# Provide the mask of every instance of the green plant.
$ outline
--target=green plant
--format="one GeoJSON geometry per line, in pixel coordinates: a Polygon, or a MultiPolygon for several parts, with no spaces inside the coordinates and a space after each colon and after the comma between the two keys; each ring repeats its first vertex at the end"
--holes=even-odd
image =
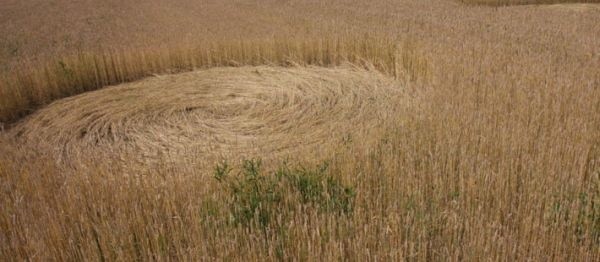
{"type": "Polygon", "coordinates": [[[329,164],[327,162],[313,169],[301,168],[292,170],[284,166],[277,172],[277,176],[285,178],[292,188],[300,194],[300,199],[303,204],[312,204],[318,206],[323,212],[351,213],[353,209],[353,200],[355,196],[355,192],[353,187],[343,185],[339,180],[327,174],[329,164]]]}
{"type": "Polygon", "coordinates": [[[325,163],[313,169],[303,168],[290,168],[285,164],[272,175],[263,175],[261,169],[262,164],[260,160],[245,160],[242,165],[241,174],[233,177],[229,175],[232,169],[225,161],[215,167],[214,176],[218,182],[227,186],[230,194],[229,210],[234,223],[247,226],[256,223],[262,227],[270,226],[276,214],[288,217],[297,210],[297,205],[301,205],[305,209],[313,207],[323,213],[348,214],[352,212],[355,192],[353,187],[344,185],[341,181],[327,172],[329,164],[325,163]]]}

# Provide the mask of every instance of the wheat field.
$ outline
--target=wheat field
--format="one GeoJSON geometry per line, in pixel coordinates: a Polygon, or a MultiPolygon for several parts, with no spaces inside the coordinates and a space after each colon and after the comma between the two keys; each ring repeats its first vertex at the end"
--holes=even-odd
{"type": "Polygon", "coordinates": [[[38,145],[44,144],[61,145],[55,153],[61,162],[73,161],[59,157],[75,158],[80,157],[84,160],[91,155],[125,159],[127,166],[137,162],[145,163],[155,161],[182,161],[188,166],[192,160],[204,160],[199,166],[210,166],[220,159],[231,159],[260,157],[264,160],[294,155],[306,156],[323,148],[331,148],[342,142],[342,137],[369,136],[368,131],[376,129],[393,117],[392,112],[410,102],[410,98],[401,99],[402,90],[393,79],[373,70],[369,71],[348,66],[336,68],[308,67],[281,68],[269,66],[258,67],[216,68],[188,73],[158,76],[123,85],[109,87],[60,100],[40,110],[9,130],[8,134],[21,144],[38,145]]]}
{"type": "Polygon", "coordinates": [[[567,4],[583,5],[582,3],[599,3],[600,1],[596,0],[459,0],[462,2],[468,4],[486,5],[497,6],[523,5],[539,5],[552,4],[556,5],[567,4]]]}
{"type": "Polygon", "coordinates": [[[0,261],[88,260],[115,261],[145,260],[352,261],[523,261],[596,261],[600,259],[600,7],[590,1],[499,1],[408,0],[288,0],[245,0],[67,1],[7,0],[0,2],[0,261]]]}

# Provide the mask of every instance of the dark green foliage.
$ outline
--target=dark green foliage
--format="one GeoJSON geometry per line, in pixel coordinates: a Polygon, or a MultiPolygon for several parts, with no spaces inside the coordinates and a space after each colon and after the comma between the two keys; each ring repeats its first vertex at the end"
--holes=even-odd
{"type": "Polygon", "coordinates": [[[214,177],[220,182],[222,182],[225,177],[231,170],[231,169],[226,161],[225,161],[220,164],[217,164],[216,168],[215,166],[215,170],[214,177]]]}
{"type": "Polygon", "coordinates": [[[229,210],[234,223],[247,226],[255,223],[263,227],[270,226],[278,215],[284,219],[298,210],[303,210],[315,208],[321,213],[330,213],[339,215],[351,213],[355,194],[353,188],[342,184],[340,180],[328,173],[328,165],[324,164],[313,169],[302,168],[291,168],[285,165],[273,174],[263,174],[261,170],[261,160],[245,160],[240,175],[230,177],[231,167],[225,162],[216,166],[214,176],[222,184],[227,185],[229,197],[229,210]]]}
{"type": "Polygon", "coordinates": [[[293,170],[286,167],[279,170],[277,175],[286,179],[286,180],[294,190],[300,193],[301,202],[304,204],[316,204],[322,211],[327,212],[350,213],[352,210],[352,203],[355,193],[353,188],[345,186],[337,179],[327,174],[328,164],[326,163],[312,170],[304,168],[293,170]]]}

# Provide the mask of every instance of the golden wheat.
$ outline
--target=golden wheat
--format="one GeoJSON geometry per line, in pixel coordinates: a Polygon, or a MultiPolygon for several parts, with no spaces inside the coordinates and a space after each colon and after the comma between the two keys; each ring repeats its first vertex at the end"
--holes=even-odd
{"type": "Polygon", "coordinates": [[[396,42],[392,37],[348,36],[306,39],[272,39],[248,42],[243,41],[220,43],[211,43],[181,48],[133,51],[114,51],[98,54],[82,54],[46,63],[27,64],[3,75],[0,84],[0,122],[11,123],[35,109],[56,99],[103,87],[108,85],[136,80],[155,74],[189,71],[198,68],[207,68],[219,66],[261,65],[266,64],[287,66],[292,65],[312,65],[331,66],[349,62],[355,64],[372,66],[388,75],[412,78],[427,78],[428,66],[425,60],[416,55],[419,51],[415,46],[396,42]]]}
{"type": "Polygon", "coordinates": [[[487,5],[498,6],[521,5],[532,5],[553,4],[562,4],[585,3],[600,3],[600,1],[596,0],[460,0],[461,2],[469,4],[474,4],[487,5]]]}
{"type": "Polygon", "coordinates": [[[0,3],[0,64],[4,67],[0,92],[0,120],[6,124],[0,138],[0,257],[10,260],[353,260],[476,261],[487,260],[596,261],[600,256],[600,14],[594,5],[521,5],[508,8],[465,5],[457,1],[438,0],[222,1],[161,0],[153,1],[89,1],[74,5],[66,0],[43,3],[9,0],[0,3]],[[335,181],[350,189],[343,194],[354,195],[351,212],[332,212],[341,192],[335,181]],[[232,142],[241,130],[266,142],[262,149],[245,140],[232,142]],[[295,107],[284,107],[285,96],[267,92],[275,85],[285,88],[295,107]],[[208,148],[232,158],[217,161],[205,160],[208,148]],[[270,161],[241,161],[254,149],[270,161]],[[187,95],[195,84],[217,97],[187,95]],[[153,150],[174,153],[185,163],[150,154],[153,150]],[[199,146],[201,154],[180,154],[180,148],[199,146]],[[306,94],[288,83],[293,79],[305,81],[306,94]],[[281,183],[282,177],[291,177],[300,191],[281,183]],[[126,90],[140,98],[127,104],[126,90]],[[291,117],[294,122],[280,122],[277,113],[291,117]],[[214,138],[218,147],[207,148],[203,143],[214,138]],[[232,97],[213,89],[236,90],[232,97]],[[175,92],[159,92],[159,86],[170,86],[175,92]],[[191,108],[197,97],[206,107],[191,108]],[[241,214],[251,223],[238,223],[241,214]],[[229,105],[211,108],[218,101],[229,105]],[[269,122],[258,129],[259,119],[269,122]],[[225,115],[236,123],[217,118],[225,115]],[[262,79],[254,70],[267,73],[262,79]],[[194,134],[206,139],[189,139],[194,134]],[[251,115],[252,110],[268,112],[251,115]]]}
{"type": "Polygon", "coordinates": [[[100,157],[122,159],[128,165],[153,161],[175,161],[190,165],[192,160],[205,160],[200,166],[210,166],[219,159],[260,158],[266,160],[294,156],[326,158],[323,152],[343,143],[344,138],[369,136],[369,131],[378,129],[402,106],[406,106],[411,101],[400,97],[403,92],[400,84],[378,72],[346,67],[332,69],[312,67],[279,68],[262,66],[258,67],[219,68],[173,75],[161,75],[132,83],[110,87],[57,101],[42,109],[10,129],[9,133],[17,142],[32,145],[50,144],[59,160],[68,162],[78,158],[100,157]]]}

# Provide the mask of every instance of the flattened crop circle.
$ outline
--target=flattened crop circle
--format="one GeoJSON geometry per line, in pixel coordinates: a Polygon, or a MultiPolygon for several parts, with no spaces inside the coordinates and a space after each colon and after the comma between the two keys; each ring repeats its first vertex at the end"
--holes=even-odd
{"type": "Polygon", "coordinates": [[[151,161],[169,159],[191,159],[214,160],[220,158],[243,158],[250,157],[271,158],[285,155],[294,156],[316,152],[342,142],[343,138],[359,132],[365,132],[380,125],[394,110],[401,92],[396,82],[378,73],[350,67],[329,68],[311,67],[282,68],[262,66],[263,67],[217,68],[180,74],[154,77],[131,83],[114,86],[57,101],[24,120],[9,132],[18,140],[30,144],[49,144],[61,161],[66,162],[89,157],[110,156],[129,161],[144,163],[151,161]]]}

